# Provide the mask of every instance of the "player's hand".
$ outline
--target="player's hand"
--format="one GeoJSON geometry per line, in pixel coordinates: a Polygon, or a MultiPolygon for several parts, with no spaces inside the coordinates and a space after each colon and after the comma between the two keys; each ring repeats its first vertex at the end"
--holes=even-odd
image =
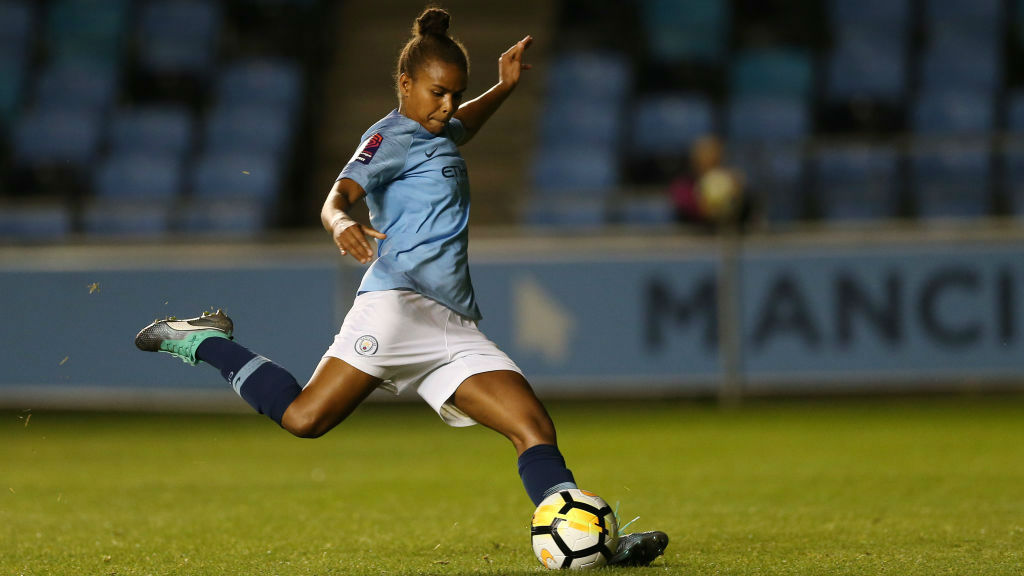
{"type": "Polygon", "coordinates": [[[522,70],[530,70],[532,66],[523,62],[523,57],[525,52],[532,43],[533,37],[528,35],[504,52],[499,59],[499,83],[510,89],[514,88],[518,84],[522,70]]]}
{"type": "Polygon", "coordinates": [[[335,218],[332,227],[332,232],[335,243],[338,247],[342,256],[349,255],[362,264],[370,263],[374,256],[374,250],[367,239],[367,235],[377,239],[385,239],[386,235],[368,226],[364,226],[348,218],[335,218]]]}

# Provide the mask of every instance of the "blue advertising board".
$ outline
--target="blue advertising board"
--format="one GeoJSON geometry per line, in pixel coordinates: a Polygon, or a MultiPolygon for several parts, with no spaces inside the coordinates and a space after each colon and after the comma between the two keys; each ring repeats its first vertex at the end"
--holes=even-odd
{"type": "MultiPolygon", "coordinates": [[[[1016,387],[1024,384],[1024,241],[947,242],[921,241],[822,246],[807,241],[746,246],[725,260],[712,241],[690,250],[640,251],[638,255],[577,246],[538,257],[504,243],[473,253],[472,278],[484,316],[479,327],[517,362],[541,393],[573,395],[715,394],[733,380],[749,393],[963,387],[991,381],[1016,387]],[[722,270],[734,271],[723,284],[722,270]]],[[[214,371],[196,371],[175,361],[135,351],[132,340],[137,330],[156,317],[189,315],[223,306],[231,313],[240,342],[289,368],[301,382],[307,379],[331,341],[354,296],[363,267],[340,263],[336,253],[325,249],[312,258],[282,249],[268,257],[260,247],[239,247],[227,257],[186,259],[167,266],[161,257],[127,262],[116,248],[97,249],[88,263],[0,257],[0,309],[5,323],[0,335],[0,403],[25,392],[104,390],[219,391],[229,394],[214,371]]]]}

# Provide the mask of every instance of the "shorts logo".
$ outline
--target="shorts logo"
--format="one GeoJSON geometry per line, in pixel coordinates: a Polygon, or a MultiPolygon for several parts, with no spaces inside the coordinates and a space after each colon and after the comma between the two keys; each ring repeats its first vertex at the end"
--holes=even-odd
{"type": "Polygon", "coordinates": [[[357,338],[355,345],[355,350],[357,354],[366,356],[375,354],[378,349],[378,341],[373,336],[367,335],[357,338]]]}
{"type": "Polygon", "coordinates": [[[364,142],[355,157],[355,161],[368,165],[378,151],[383,139],[380,133],[375,133],[364,142]]]}

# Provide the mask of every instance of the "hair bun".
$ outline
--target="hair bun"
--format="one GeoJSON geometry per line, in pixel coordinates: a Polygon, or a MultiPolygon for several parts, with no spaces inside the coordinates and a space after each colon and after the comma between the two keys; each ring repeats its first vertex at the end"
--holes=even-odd
{"type": "Polygon", "coordinates": [[[445,36],[449,27],[450,21],[450,15],[446,10],[439,8],[427,8],[416,20],[413,30],[414,34],[419,36],[434,35],[445,36]]]}

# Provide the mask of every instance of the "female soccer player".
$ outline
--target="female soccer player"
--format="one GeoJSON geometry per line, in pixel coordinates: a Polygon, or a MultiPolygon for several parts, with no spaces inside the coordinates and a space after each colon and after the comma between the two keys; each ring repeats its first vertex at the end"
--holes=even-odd
{"type": "MultiPolygon", "coordinates": [[[[476,99],[462,103],[470,66],[463,46],[448,35],[449,15],[443,9],[429,8],[416,20],[412,37],[400,53],[396,77],[399,107],[369,128],[325,200],[320,217],[342,255],[370,265],[340,331],[304,388],[287,370],[232,341],[233,322],[221,312],[188,320],[163,319],[145,327],[135,339],[140,350],[168,352],[193,365],[201,360],[217,368],[244,400],[297,437],[319,437],[340,423],[378,386],[397,392],[412,385],[449,426],[465,426],[478,423],[498,431],[514,443],[523,485],[535,505],[550,493],[577,486],[558,448],[553,423],[516,364],[477,329],[480,316],[470,279],[467,255],[469,203],[468,172],[457,147],[468,142],[515,88],[524,69],[523,55],[533,40],[528,35],[499,57],[499,82],[476,99]],[[371,226],[355,222],[346,212],[362,198],[369,206],[371,226]],[[377,240],[376,252],[366,237],[377,240]]],[[[669,539],[659,531],[624,535],[612,564],[645,565],[662,553],[669,539]]]]}

